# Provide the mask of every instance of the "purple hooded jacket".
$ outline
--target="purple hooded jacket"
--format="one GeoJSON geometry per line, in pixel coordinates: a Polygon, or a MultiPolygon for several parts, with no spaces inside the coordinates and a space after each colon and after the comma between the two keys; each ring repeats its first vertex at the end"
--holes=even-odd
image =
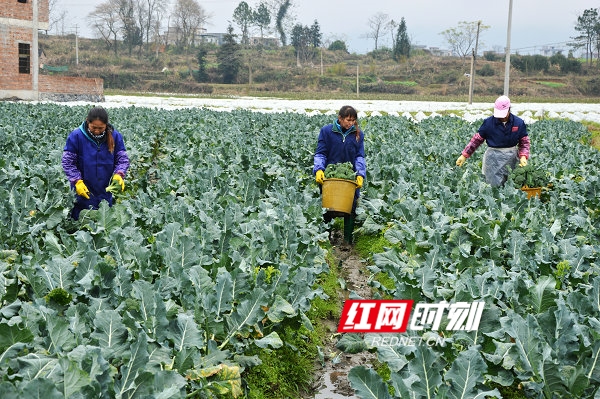
{"type": "MultiPolygon", "coordinates": [[[[81,209],[97,209],[101,201],[106,200],[112,206],[112,194],[106,190],[113,175],[118,174],[124,178],[130,164],[122,135],[113,128],[112,133],[115,145],[113,153],[109,152],[106,140],[99,144],[90,136],[85,123],[71,132],[68,137],[65,145],[62,160],[62,167],[73,188],[78,180],[82,179],[90,192],[90,200],[77,195],[72,215],[77,220],[81,209]]],[[[108,134],[111,126],[109,124],[108,134]]]]}

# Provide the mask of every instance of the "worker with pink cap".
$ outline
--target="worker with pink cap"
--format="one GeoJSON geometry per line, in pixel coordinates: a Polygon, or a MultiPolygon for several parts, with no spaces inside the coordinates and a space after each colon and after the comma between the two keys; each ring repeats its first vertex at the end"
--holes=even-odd
{"type": "Polygon", "coordinates": [[[481,144],[485,141],[488,146],[483,157],[482,171],[488,184],[496,187],[505,184],[511,169],[515,168],[518,162],[519,167],[527,165],[530,151],[530,142],[525,122],[520,118],[511,113],[511,103],[509,98],[503,95],[497,98],[494,104],[493,116],[486,118],[480,127],[463,150],[456,162],[456,166],[462,166],[481,144]]]}

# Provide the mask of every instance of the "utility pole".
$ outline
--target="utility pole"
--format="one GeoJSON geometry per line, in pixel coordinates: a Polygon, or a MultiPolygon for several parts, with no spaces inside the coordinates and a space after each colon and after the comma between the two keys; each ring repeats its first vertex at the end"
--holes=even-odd
{"type": "Polygon", "coordinates": [[[322,77],[324,72],[323,67],[323,49],[321,46],[320,53],[320,73],[322,77]]]}
{"type": "Polygon", "coordinates": [[[357,63],[356,70],[356,93],[358,99],[359,97],[359,66],[357,63]]]}
{"type": "Polygon", "coordinates": [[[475,68],[475,62],[478,49],[478,40],[480,29],[481,21],[478,21],[477,27],[476,38],[475,47],[472,53],[472,58],[470,75],[469,98],[468,103],[472,105],[473,91],[474,84],[475,68]]]}
{"type": "Polygon", "coordinates": [[[504,93],[504,95],[509,96],[509,85],[510,63],[510,48],[511,34],[511,30],[512,10],[513,0],[510,0],[509,3],[508,26],[507,31],[507,42],[506,46],[505,67],[504,93]]]}
{"type": "Polygon", "coordinates": [[[38,32],[39,24],[39,4],[38,0],[33,0],[33,16],[32,20],[33,30],[32,35],[33,41],[31,50],[32,60],[32,88],[34,100],[39,100],[39,67],[40,69],[39,60],[39,30],[38,32]]]}
{"type": "Polygon", "coordinates": [[[75,41],[76,59],[76,65],[78,65],[78,26],[76,23],[75,28],[75,41]]]}

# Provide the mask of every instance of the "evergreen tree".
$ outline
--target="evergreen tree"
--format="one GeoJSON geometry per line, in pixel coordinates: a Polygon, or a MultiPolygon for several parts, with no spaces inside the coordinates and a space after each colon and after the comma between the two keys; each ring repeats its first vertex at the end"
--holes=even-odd
{"type": "Polygon", "coordinates": [[[242,43],[248,46],[249,42],[249,29],[250,25],[254,22],[254,13],[250,6],[249,6],[247,2],[243,1],[239,3],[239,4],[235,10],[234,9],[233,19],[237,24],[239,26],[242,33],[242,43]]]}
{"type": "Polygon", "coordinates": [[[223,83],[228,84],[236,82],[239,70],[241,68],[240,45],[235,40],[235,36],[233,33],[233,28],[230,24],[227,30],[227,34],[224,35],[224,43],[219,48],[217,53],[218,71],[222,78],[223,83]]]}
{"type": "Polygon", "coordinates": [[[271,16],[269,10],[267,6],[264,2],[261,2],[257,9],[254,13],[253,19],[255,25],[259,27],[260,31],[261,39],[264,35],[264,30],[267,29],[271,22],[271,16]]]}
{"type": "Polygon", "coordinates": [[[348,50],[345,42],[341,40],[336,40],[330,44],[328,48],[328,50],[333,51],[342,51],[346,53],[348,53],[348,50]]]}
{"type": "Polygon", "coordinates": [[[586,60],[591,64],[593,57],[593,53],[594,41],[596,41],[598,36],[598,26],[600,26],[599,17],[599,9],[585,9],[583,14],[577,18],[577,23],[574,28],[576,31],[581,32],[579,36],[574,38],[584,44],[574,44],[573,47],[576,48],[585,47],[586,55],[586,60]]]}
{"type": "Polygon", "coordinates": [[[396,61],[400,61],[401,59],[405,59],[410,57],[410,51],[411,47],[410,40],[408,36],[406,24],[404,17],[402,17],[399,25],[393,50],[393,57],[396,61]]]}
{"type": "Polygon", "coordinates": [[[285,47],[287,43],[287,39],[284,27],[284,20],[287,14],[288,10],[291,5],[291,0],[284,0],[280,6],[277,13],[276,20],[276,26],[280,36],[281,44],[285,47]]]}
{"type": "Polygon", "coordinates": [[[310,37],[311,45],[316,48],[320,47],[321,46],[322,34],[320,30],[320,26],[317,20],[314,20],[313,24],[310,28],[310,37]]]}
{"type": "Polygon", "coordinates": [[[199,68],[196,78],[198,82],[204,82],[208,81],[208,75],[206,65],[207,67],[207,62],[206,58],[208,51],[205,44],[198,49],[197,57],[199,68]]]}

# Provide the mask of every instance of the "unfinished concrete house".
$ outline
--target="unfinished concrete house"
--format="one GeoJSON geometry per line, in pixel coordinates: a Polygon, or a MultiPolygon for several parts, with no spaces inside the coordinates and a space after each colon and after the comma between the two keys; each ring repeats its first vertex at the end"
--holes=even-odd
{"type": "Polygon", "coordinates": [[[103,80],[99,78],[86,78],[67,76],[40,74],[40,55],[38,43],[38,31],[47,30],[49,22],[49,0],[2,0],[2,8],[0,8],[0,100],[20,100],[79,101],[104,101],[103,88],[103,80]]]}

